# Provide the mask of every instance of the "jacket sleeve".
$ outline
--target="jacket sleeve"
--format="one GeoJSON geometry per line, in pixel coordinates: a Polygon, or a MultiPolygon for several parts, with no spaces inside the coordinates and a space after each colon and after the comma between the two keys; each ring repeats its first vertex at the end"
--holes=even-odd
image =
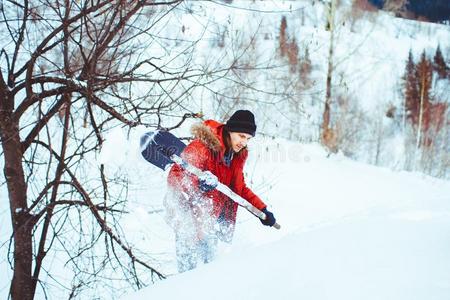
{"type": "Polygon", "coordinates": [[[244,164],[247,157],[247,153],[244,153],[242,158],[240,158],[241,160],[236,166],[233,175],[234,182],[233,186],[233,190],[239,195],[250,203],[258,209],[260,210],[264,209],[267,205],[255,194],[253,192],[250,188],[247,187],[244,176],[243,171],[244,164]]]}
{"type": "MultiPolygon", "coordinates": [[[[198,185],[198,181],[197,177],[189,174],[182,168],[179,165],[175,164],[171,168],[167,180],[170,187],[181,192],[187,193],[188,195],[199,192],[198,185]]],[[[185,148],[181,155],[184,160],[190,164],[202,170],[204,170],[209,153],[209,150],[198,140],[194,140],[185,148]]]]}

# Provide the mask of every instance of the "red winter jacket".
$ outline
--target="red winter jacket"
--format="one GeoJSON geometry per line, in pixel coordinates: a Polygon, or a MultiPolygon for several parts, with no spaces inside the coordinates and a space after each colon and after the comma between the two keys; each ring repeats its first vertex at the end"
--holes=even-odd
{"type": "MultiPolygon", "coordinates": [[[[224,125],[212,120],[208,120],[203,123],[193,126],[192,131],[195,138],[184,150],[181,157],[191,164],[204,171],[208,170],[218,177],[219,181],[230,188],[239,195],[260,210],[266,207],[263,201],[248,188],[244,180],[243,168],[249,152],[246,148],[235,154],[229,167],[225,165],[224,160],[225,147],[222,135],[224,125]]],[[[229,222],[234,225],[236,220],[236,216],[238,205],[217,190],[213,190],[204,194],[213,200],[213,214],[218,218],[221,214],[229,222]]],[[[177,165],[173,165],[168,176],[168,182],[170,187],[187,194],[192,193],[193,189],[197,192],[201,193],[198,187],[198,179],[194,176],[187,175],[184,170],[177,165]]]]}

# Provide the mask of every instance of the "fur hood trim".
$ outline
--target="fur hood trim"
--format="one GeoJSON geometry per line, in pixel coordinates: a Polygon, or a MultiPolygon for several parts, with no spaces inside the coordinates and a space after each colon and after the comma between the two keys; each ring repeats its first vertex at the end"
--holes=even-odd
{"type": "Polygon", "coordinates": [[[198,123],[191,126],[191,132],[194,137],[194,138],[198,139],[210,149],[214,152],[219,153],[224,150],[224,147],[222,142],[221,141],[221,137],[218,136],[217,127],[213,128],[209,126],[204,123],[198,123]],[[215,131],[217,132],[213,132],[213,130],[215,131]]]}

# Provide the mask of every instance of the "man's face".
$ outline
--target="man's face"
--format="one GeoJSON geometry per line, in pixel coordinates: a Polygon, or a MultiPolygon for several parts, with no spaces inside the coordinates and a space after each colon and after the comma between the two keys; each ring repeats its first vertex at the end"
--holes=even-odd
{"type": "Polygon", "coordinates": [[[252,137],[252,135],[246,133],[236,132],[230,132],[231,147],[235,153],[239,152],[242,149],[247,146],[247,144],[252,137]]]}

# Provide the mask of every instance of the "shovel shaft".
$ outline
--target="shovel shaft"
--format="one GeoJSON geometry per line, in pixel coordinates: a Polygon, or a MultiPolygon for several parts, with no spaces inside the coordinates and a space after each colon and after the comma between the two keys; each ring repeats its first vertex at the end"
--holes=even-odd
{"type": "MultiPolygon", "coordinates": [[[[222,193],[227,196],[239,205],[247,209],[251,213],[264,221],[267,217],[263,211],[261,211],[233,191],[227,186],[219,182],[216,189],[222,193]]],[[[188,172],[198,177],[202,175],[203,171],[191,165],[176,155],[173,155],[169,158],[188,172]]],[[[281,227],[277,222],[272,226],[277,229],[280,229],[281,227]]]]}
{"type": "MultiPolygon", "coordinates": [[[[266,214],[255,207],[247,201],[233,191],[227,186],[221,183],[220,182],[216,188],[216,189],[226,195],[241,206],[247,209],[249,212],[263,220],[267,218],[266,214]]],[[[276,223],[272,226],[277,229],[279,229],[282,227],[277,223],[276,223]]]]}

